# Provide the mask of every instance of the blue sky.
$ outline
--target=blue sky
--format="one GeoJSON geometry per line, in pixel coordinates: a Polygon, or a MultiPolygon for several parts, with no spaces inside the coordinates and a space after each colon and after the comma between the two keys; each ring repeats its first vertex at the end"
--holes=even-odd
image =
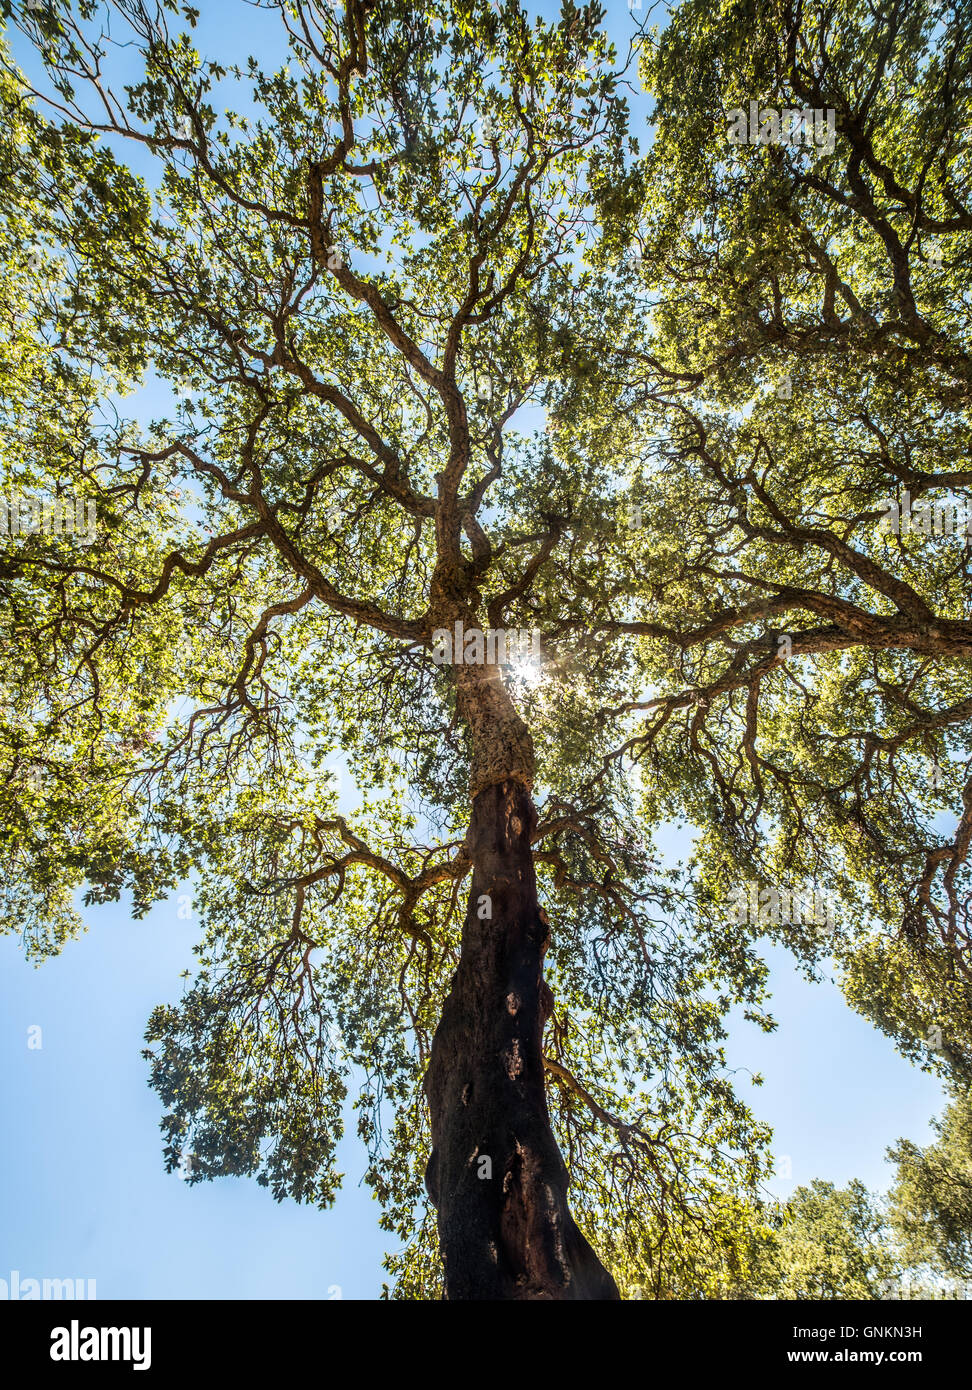
{"type": "Polygon", "coordinates": [[[0,1165],[0,1279],[16,1268],[23,1277],[96,1278],[98,1298],[325,1298],[337,1287],[345,1298],[371,1298],[380,1295],[385,1236],[378,1230],[376,1205],[359,1181],[365,1161],[357,1139],[346,1144],[346,1187],[337,1210],[329,1214],[275,1201],[254,1182],[234,1179],[192,1186],[162,1168],[159,1099],[147,1086],[147,1066],[140,1055],[147,1016],[154,1004],[180,997],[180,971],[194,966],[191,949],[199,923],[180,919],[175,895],[142,922],[132,922],[121,904],[87,912],[90,930],[57,959],[36,969],[26,965],[12,940],[0,942],[0,1033],[4,1063],[0,1073],[0,1102],[5,1138],[0,1165]],[[28,1048],[29,1029],[41,1027],[41,1048],[28,1048]]]}
{"type": "MultiPolygon", "coordinates": [[[[35,970],[24,964],[14,940],[0,940],[0,1109],[5,1121],[0,1161],[0,1276],[95,1278],[99,1298],[282,1298],[376,1298],[382,1283],[381,1257],[388,1239],[378,1230],[378,1209],[361,1181],[366,1156],[356,1138],[345,1139],[342,1152],[345,1187],[334,1210],[325,1213],[274,1200],[253,1182],[234,1178],[192,1187],[162,1170],[159,1099],[148,1088],[141,1038],[152,1006],[178,997],[199,924],[180,915],[177,895],[140,922],[131,922],[124,904],[87,911],[87,935],[67,946],[60,958],[35,970]],[[30,1049],[28,1041],[39,1026],[42,1046],[30,1049]]],[[[790,1160],[790,1176],[775,1178],[770,1189],[780,1196],[816,1176],[843,1183],[856,1176],[878,1189],[889,1179],[883,1151],[902,1134],[926,1142],[929,1119],[943,1104],[939,1084],[896,1055],[890,1043],[848,1008],[832,982],[810,985],[783,951],[770,951],[777,1032],[768,1036],[742,1021],[733,1030],[729,1051],[739,1087],[776,1131],[775,1153],[790,1160]],[[763,1073],[764,1087],[749,1091],[746,1071],[763,1073]]],[[[258,44],[251,23],[265,29],[268,18],[238,4],[205,2],[198,42],[203,50],[240,57],[258,44]]],[[[633,19],[624,0],[612,0],[608,17],[622,51],[633,19]]],[[[689,845],[673,846],[686,859],[689,845]]]]}

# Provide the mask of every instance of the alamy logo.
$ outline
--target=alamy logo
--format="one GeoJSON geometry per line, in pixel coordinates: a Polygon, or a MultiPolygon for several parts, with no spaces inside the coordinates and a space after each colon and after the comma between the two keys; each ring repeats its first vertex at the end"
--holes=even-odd
{"type": "Polygon", "coordinates": [[[432,658],[436,665],[503,665],[541,657],[540,630],[463,628],[462,621],[456,620],[453,633],[448,629],[436,629],[432,635],[433,646],[432,658]]]}
{"type": "Polygon", "coordinates": [[[803,144],[815,147],[829,154],[833,153],[836,143],[835,111],[831,109],[784,109],[780,112],[772,108],[760,109],[758,102],[751,100],[748,113],[742,108],[734,108],[728,112],[728,139],[731,144],[742,145],[765,146],[770,144],[792,146],[803,144]]]}
{"type": "Polygon", "coordinates": [[[8,1280],[0,1278],[0,1301],[63,1300],[96,1300],[96,1279],[55,1279],[47,1278],[37,1279],[31,1277],[21,1280],[19,1270],[12,1270],[8,1280]]]}
{"type": "Polygon", "coordinates": [[[881,504],[885,513],[879,524],[880,529],[901,535],[918,534],[925,536],[951,536],[972,535],[972,515],[964,501],[919,502],[912,506],[910,491],[904,491],[901,503],[890,501],[881,504]]]}
{"type": "Polygon", "coordinates": [[[55,1327],[51,1333],[50,1359],[57,1361],[131,1361],[135,1371],[151,1368],[151,1328],[80,1326],[78,1320],[72,1320],[69,1327],[55,1327]]]}
{"type": "Polygon", "coordinates": [[[732,891],[730,906],[735,924],[768,925],[804,925],[833,932],[836,918],[834,896],[815,889],[781,890],[774,887],[759,888],[757,883],[737,884],[732,891]]]}
{"type": "Polygon", "coordinates": [[[38,534],[73,536],[82,544],[90,544],[95,540],[96,526],[96,503],[81,497],[46,497],[26,496],[15,492],[7,499],[0,499],[0,534],[12,536],[38,534]]]}

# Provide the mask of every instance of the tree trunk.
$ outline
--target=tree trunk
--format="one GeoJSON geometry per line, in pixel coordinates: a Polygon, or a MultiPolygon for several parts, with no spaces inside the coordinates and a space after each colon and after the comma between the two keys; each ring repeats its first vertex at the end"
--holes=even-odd
{"type": "Polygon", "coordinates": [[[539,909],[530,840],[536,817],[529,789],[513,778],[484,787],[475,794],[468,839],[474,870],[458,966],[433,1042],[425,1089],[430,1107],[433,1146],[425,1178],[437,1215],[448,1299],[549,1300],[618,1299],[617,1287],[576,1225],[567,1206],[568,1173],[549,1124],[542,1054],[542,1032],[552,1001],[541,970],[549,933],[539,909]]]}

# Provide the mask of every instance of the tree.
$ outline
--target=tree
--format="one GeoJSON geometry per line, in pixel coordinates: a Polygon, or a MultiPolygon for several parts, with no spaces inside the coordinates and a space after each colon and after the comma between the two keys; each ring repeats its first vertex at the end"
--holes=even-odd
{"type": "MultiPolygon", "coordinates": [[[[742,1277],[762,1236],[757,1191],[767,1134],[733,1093],[724,1065],[725,1014],[736,1005],[769,1030],[759,936],[777,933],[811,963],[822,954],[817,892],[838,894],[846,911],[834,940],[851,998],[925,1060],[929,1018],[945,1037],[931,1061],[961,1071],[969,1056],[965,913],[967,824],[930,842],[931,816],[965,796],[965,548],[918,557],[915,537],[877,531],[896,486],[916,500],[966,488],[964,313],[968,236],[962,176],[951,174],[970,72],[960,9],[863,17],[783,6],[682,7],[642,64],[657,103],[653,149],[637,157],[600,8],[565,5],[557,24],[533,23],[512,3],[269,5],[288,62],[233,68],[195,52],[193,9],[120,0],[114,5],[26,11],[19,21],[43,61],[7,79],[29,138],[78,151],[67,173],[16,154],[60,258],[51,299],[32,303],[31,341],[57,343],[54,362],[95,359],[61,448],[6,449],[7,485],[53,492],[63,477],[98,500],[98,533],[85,548],[33,532],[2,549],[4,617],[24,656],[3,671],[15,716],[4,738],[8,766],[44,765],[29,794],[3,802],[3,866],[25,886],[9,920],[36,954],[57,948],[71,925],[70,894],[84,882],[89,903],[131,893],[136,915],[193,873],[204,937],[192,987],[149,1021],[152,1080],[165,1106],[166,1163],[191,1155],[190,1181],[250,1172],[280,1196],[328,1204],[337,1186],[333,1152],[350,1083],[386,1223],[412,1243],[392,1265],[404,1297],[437,1292],[456,1298],[617,1298],[618,1286],[712,1294],[725,1267],[742,1277]],[[718,113],[765,91],[835,105],[834,148],[819,155],[748,145],[730,169],[718,113]],[[179,393],[147,428],[120,416],[118,394],[151,374],[179,393]],[[668,817],[701,832],[691,876],[662,861],[651,836],[668,817]],[[908,267],[932,232],[943,239],[945,279],[908,267]],[[784,364],[797,387],[787,405],[759,393],[784,364]],[[945,762],[940,785],[919,782],[928,750],[945,762]],[[908,80],[916,134],[893,85],[908,80]],[[824,37],[826,74],[807,74],[824,37]],[[424,1178],[438,1230],[422,1219],[424,1178]],[[813,688],[793,668],[814,659],[813,688]]],[[[4,294],[17,306],[25,296],[12,247],[4,294]]]]}
{"type": "Polygon", "coordinates": [[[886,1295],[888,1285],[899,1270],[883,1213],[863,1184],[855,1179],[844,1189],[838,1189],[833,1183],[816,1180],[808,1187],[798,1187],[787,1203],[776,1239],[768,1249],[768,1260],[763,1275],[776,1298],[801,1300],[858,1299],[879,1299],[886,1295]]]}
{"type": "Polygon", "coordinates": [[[192,46],[193,10],[134,2],[94,10],[31,9],[18,20],[44,60],[28,77],[6,64],[18,111],[40,140],[81,150],[75,183],[45,166],[32,198],[50,206],[51,235],[62,252],[51,300],[32,305],[32,331],[73,363],[117,340],[128,374],[97,370],[60,455],[43,446],[5,457],[7,485],[50,492],[67,480],[97,501],[97,533],[85,547],[31,529],[5,544],[0,564],[5,620],[21,654],[3,673],[14,713],[5,735],[8,768],[40,759],[45,770],[30,794],[3,800],[4,867],[24,889],[7,921],[39,956],[61,945],[81,883],[88,904],[130,893],[137,916],[192,872],[203,929],[199,972],[179,1003],[156,1009],[147,1032],[170,1169],[183,1161],[190,1181],[251,1172],[276,1195],[328,1204],[339,1182],[333,1159],[349,1083],[387,1224],[413,1242],[394,1268],[406,1296],[441,1287],[421,1186],[433,1202],[448,1298],[617,1298],[617,1285],[586,1238],[613,1222],[611,1263],[623,1281],[649,1283],[668,1259],[685,1263],[708,1229],[731,1245],[764,1163],[765,1132],[732,1093],[723,1064],[724,1013],[738,1002],[757,1012],[765,973],[753,953],[690,922],[688,898],[642,837],[626,776],[604,766],[615,732],[593,716],[631,689],[624,642],[572,649],[538,627],[554,583],[578,606],[600,584],[596,533],[620,550],[616,472],[625,449],[590,336],[623,331],[632,296],[582,260],[594,237],[593,183],[623,166],[624,117],[596,7],[532,27],[514,5],[382,6],[351,0],[342,15],[301,4],[273,6],[290,52],[277,71],[205,61],[192,46]],[[149,428],[122,416],[120,394],[146,373],[173,390],[149,428]],[[540,408],[602,441],[590,465],[529,422],[540,408]],[[348,773],[356,790],[341,798],[333,781],[348,773]],[[244,109],[217,114],[225,90],[244,109]],[[88,203],[107,234],[89,236],[88,203]],[[105,285],[111,312],[92,322],[105,285]]]}
{"type": "Polygon", "coordinates": [[[903,1138],[887,1155],[897,1166],[896,1180],[891,1191],[890,1220],[910,1261],[916,1265],[928,1264],[952,1278],[972,1279],[972,1124],[967,1097],[956,1096],[939,1120],[931,1122],[939,1138],[925,1149],[903,1138]]]}

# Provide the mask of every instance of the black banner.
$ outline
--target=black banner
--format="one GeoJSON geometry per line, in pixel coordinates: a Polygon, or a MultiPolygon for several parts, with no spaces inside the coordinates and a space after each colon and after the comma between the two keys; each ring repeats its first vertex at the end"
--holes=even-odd
{"type": "MultiPolygon", "coordinates": [[[[498,1308],[456,1304],[418,1305],[333,1300],[316,1302],[73,1301],[0,1303],[0,1329],[8,1359],[14,1357],[24,1377],[50,1366],[53,1376],[70,1380],[83,1373],[170,1377],[214,1371],[252,1374],[302,1368],[311,1356],[324,1376],[337,1362],[366,1360],[370,1371],[384,1362],[401,1370],[408,1343],[387,1335],[429,1328],[437,1335],[468,1326],[470,1335],[502,1335],[506,1327],[538,1338],[537,1351],[547,1361],[575,1347],[579,1315],[596,1337],[608,1330],[612,1341],[593,1343],[608,1355],[612,1371],[626,1361],[644,1377],[674,1358],[681,1371],[716,1370],[739,1374],[755,1369],[787,1378],[791,1371],[814,1370],[827,1376],[835,1368],[866,1366],[882,1372],[944,1371],[963,1361],[969,1324],[966,1302],[806,1303],[760,1302],[603,1304],[571,1309],[569,1324],[560,1324],[557,1313],[538,1310],[525,1323],[523,1310],[498,1316],[498,1308]]],[[[488,1339],[479,1349],[502,1355],[501,1345],[488,1339]]]]}

